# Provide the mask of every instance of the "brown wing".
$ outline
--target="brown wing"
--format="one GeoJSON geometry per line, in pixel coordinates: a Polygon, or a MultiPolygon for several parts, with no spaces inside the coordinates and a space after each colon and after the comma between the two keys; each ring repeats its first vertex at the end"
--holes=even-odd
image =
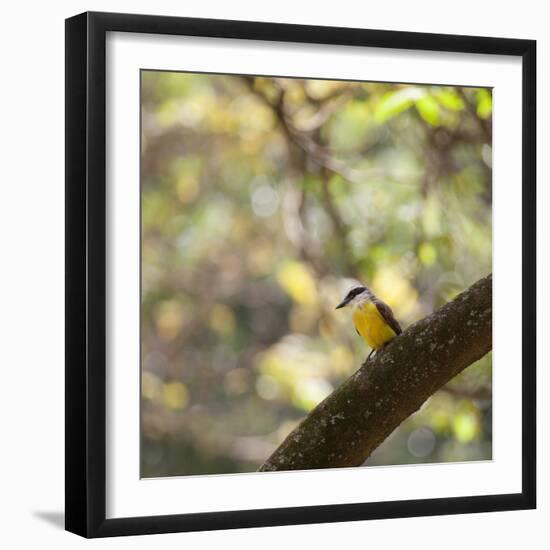
{"type": "Polygon", "coordinates": [[[388,325],[392,328],[397,335],[402,333],[402,330],[391,309],[388,305],[379,299],[372,300],[377,308],[379,312],[388,325]]]}

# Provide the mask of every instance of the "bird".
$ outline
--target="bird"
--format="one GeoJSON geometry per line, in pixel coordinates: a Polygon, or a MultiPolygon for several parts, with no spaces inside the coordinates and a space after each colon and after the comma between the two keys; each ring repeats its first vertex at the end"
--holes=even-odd
{"type": "Polygon", "coordinates": [[[359,285],[351,288],[339,305],[335,308],[338,309],[348,306],[352,306],[352,318],[356,331],[368,344],[371,350],[365,362],[371,357],[372,353],[382,348],[397,336],[403,332],[391,309],[387,304],[375,296],[373,292],[366,286],[359,285]]]}

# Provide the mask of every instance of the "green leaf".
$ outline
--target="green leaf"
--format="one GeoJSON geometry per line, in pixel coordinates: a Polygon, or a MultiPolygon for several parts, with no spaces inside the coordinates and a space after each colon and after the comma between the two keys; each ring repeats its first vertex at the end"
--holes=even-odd
{"type": "Polygon", "coordinates": [[[478,90],[477,95],[477,113],[480,118],[487,119],[491,115],[492,111],[492,93],[487,89],[483,88],[478,90]]]}
{"type": "Polygon", "coordinates": [[[480,427],[478,415],[477,415],[472,411],[461,411],[453,418],[452,427],[455,438],[460,442],[465,444],[470,442],[478,436],[480,432],[480,427]]]}
{"type": "Polygon", "coordinates": [[[416,101],[416,108],[419,113],[423,119],[431,125],[435,126],[439,125],[440,121],[440,107],[437,101],[430,95],[425,95],[416,101]]]}
{"type": "Polygon", "coordinates": [[[429,266],[433,264],[437,259],[437,251],[433,245],[429,243],[425,242],[419,246],[418,251],[418,256],[420,260],[425,266],[429,266]]]}
{"type": "Polygon", "coordinates": [[[417,87],[406,87],[394,92],[389,92],[384,95],[375,110],[374,115],[375,120],[379,123],[383,123],[401,113],[409,109],[412,105],[426,94],[425,90],[417,87]]]}
{"type": "Polygon", "coordinates": [[[461,111],[464,107],[464,101],[456,91],[449,89],[439,89],[434,94],[437,100],[445,107],[450,110],[455,111],[461,111]]]}

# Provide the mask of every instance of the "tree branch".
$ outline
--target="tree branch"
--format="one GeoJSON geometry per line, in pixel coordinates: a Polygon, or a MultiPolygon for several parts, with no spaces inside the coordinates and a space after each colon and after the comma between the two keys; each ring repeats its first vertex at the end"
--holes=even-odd
{"type": "Polygon", "coordinates": [[[366,363],[338,389],[317,406],[285,440],[260,468],[260,471],[295,470],[360,466],[380,444],[409,416],[416,411],[434,393],[460,372],[492,349],[492,274],[476,283],[452,301],[429,316],[412,325],[366,363]]]}

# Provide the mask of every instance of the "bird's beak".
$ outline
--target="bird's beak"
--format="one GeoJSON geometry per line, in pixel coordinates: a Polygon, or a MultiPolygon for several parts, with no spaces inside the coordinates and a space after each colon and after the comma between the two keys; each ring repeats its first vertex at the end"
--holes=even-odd
{"type": "Polygon", "coordinates": [[[338,306],[337,305],[335,309],[339,309],[345,306],[349,303],[350,299],[349,298],[345,298],[338,306]]]}

